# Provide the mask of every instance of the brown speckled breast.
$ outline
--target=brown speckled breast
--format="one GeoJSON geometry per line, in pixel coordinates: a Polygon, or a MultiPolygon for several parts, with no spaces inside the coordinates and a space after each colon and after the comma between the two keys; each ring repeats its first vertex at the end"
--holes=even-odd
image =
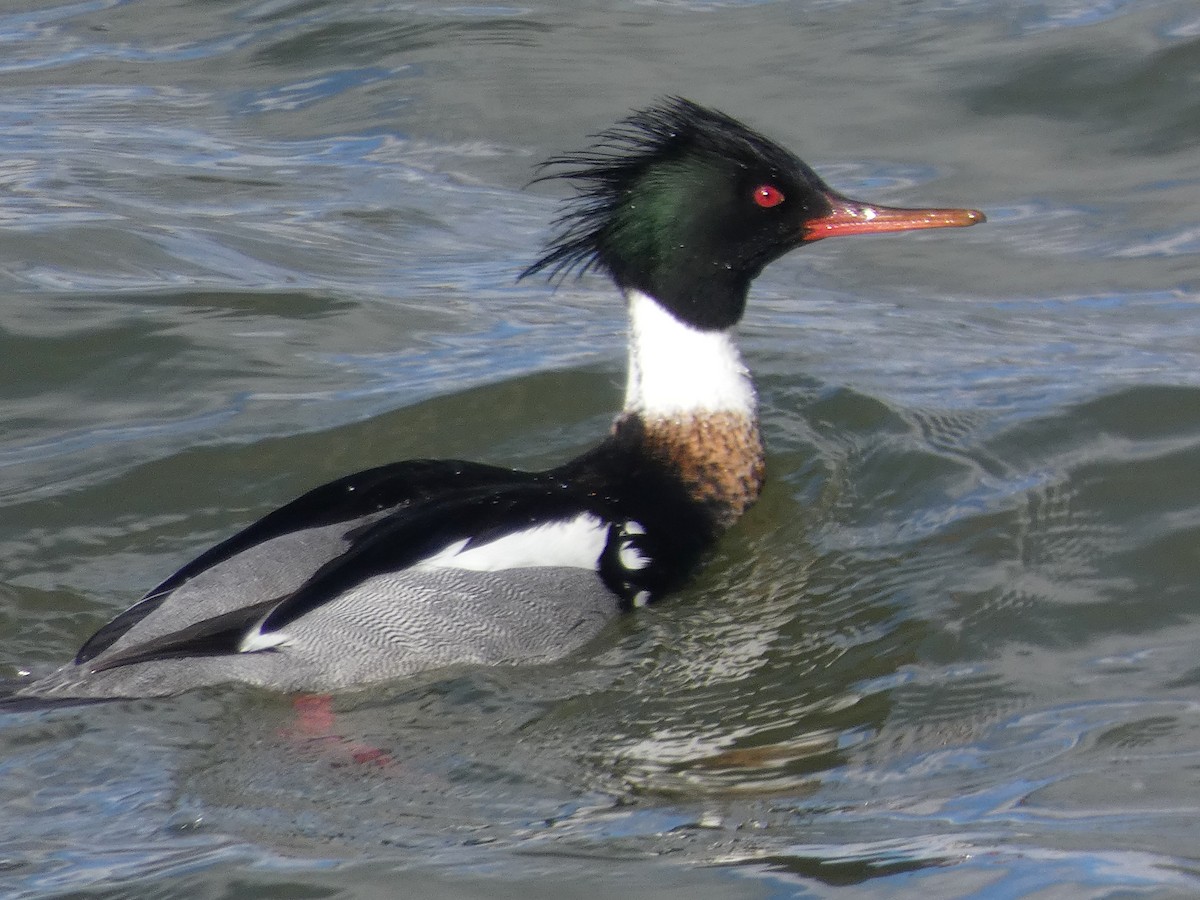
{"type": "Polygon", "coordinates": [[[640,427],[643,452],[664,463],[682,478],[695,499],[710,505],[716,512],[719,524],[726,528],[739,518],[759,496],[765,478],[765,458],[757,421],[753,418],[733,412],[666,419],[643,419],[639,416],[627,415],[618,420],[614,426],[618,431],[635,424],[640,427]]]}

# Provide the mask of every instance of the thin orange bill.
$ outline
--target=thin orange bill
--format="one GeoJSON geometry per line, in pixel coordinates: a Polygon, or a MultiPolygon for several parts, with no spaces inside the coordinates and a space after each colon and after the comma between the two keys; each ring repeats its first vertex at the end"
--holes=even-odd
{"type": "Polygon", "coordinates": [[[986,216],[978,210],[954,208],[905,208],[885,206],[858,201],[831,192],[825,195],[832,208],[828,214],[809,220],[805,223],[804,241],[813,241],[830,237],[893,232],[922,229],[972,226],[986,221],[986,216]]]}

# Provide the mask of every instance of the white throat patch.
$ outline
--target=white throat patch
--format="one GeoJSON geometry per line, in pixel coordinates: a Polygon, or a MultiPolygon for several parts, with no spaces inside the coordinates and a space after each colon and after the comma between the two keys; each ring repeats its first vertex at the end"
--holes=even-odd
{"type": "Polygon", "coordinates": [[[750,376],[734,340],[733,331],[702,331],[677,320],[651,297],[637,290],[627,292],[630,324],[628,377],[624,411],[639,414],[645,419],[670,419],[697,414],[731,412],[753,417],[756,409],[756,396],[750,376]]]}

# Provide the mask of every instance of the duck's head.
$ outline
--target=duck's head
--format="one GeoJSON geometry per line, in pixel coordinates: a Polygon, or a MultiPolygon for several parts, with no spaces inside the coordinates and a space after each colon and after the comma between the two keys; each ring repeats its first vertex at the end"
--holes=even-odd
{"type": "Polygon", "coordinates": [[[860,202],[838,194],[796,156],[731,117],[681,98],[672,98],[634,114],[597,137],[597,143],[587,151],[555,157],[544,163],[542,179],[563,178],[575,184],[576,194],[569,200],[545,255],[522,273],[522,277],[544,270],[552,276],[598,268],[607,272],[622,290],[647,293],[679,320],[704,330],[729,328],[741,318],[749,285],[765,265],[797,247],[826,237],[972,225],[986,220],[982,212],[966,209],[905,209],[860,202]]]}

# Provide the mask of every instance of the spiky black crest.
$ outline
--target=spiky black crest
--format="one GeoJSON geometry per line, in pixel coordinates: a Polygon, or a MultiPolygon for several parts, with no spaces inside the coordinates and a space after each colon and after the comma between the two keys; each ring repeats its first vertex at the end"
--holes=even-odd
{"type": "Polygon", "coordinates": [[[633,114],[599,136],[590,150],[554,157],[542,165],[537,180],[566,179],[576,190],[557,219],[545,254],[522,273],[521,278],[544,271],[552,280],[597,269],[606,272],[620,288],[645,291],[682,320],[704,329],[728,328],[741,318],[749,285],[767,263],[800,244],[803,217],[829,208],[821,196],[825,186],[816,174],[792,154],[731,117],[679,97],[673,97],[633,114]],[[767,210],[753,202],[755,189],[777,190],[787,201],[767,210]]]}
{"type": "Polygon", "coordinates": [[[538,166],[540,174],[532,183],[562,178],[575,184],[576,193],[553,223],[556,231],[547,243],[547,253],[523,271],[521,278],[545,271],[551,279],[566,277],[574,269],[580,276],[598,266],[613,275],[611,261],[605,258],[606,234],[632,186],[654,168],[690,157],[729,160],[746,168],[766,166],[781,173],[800,170],[820,185],[820,178],[790,152],[758,134],[734,118],[674,95],[653,106],[633,113],[613,127],[595,136],[596,142],[589,150],[552,157],[538,166]]]}

